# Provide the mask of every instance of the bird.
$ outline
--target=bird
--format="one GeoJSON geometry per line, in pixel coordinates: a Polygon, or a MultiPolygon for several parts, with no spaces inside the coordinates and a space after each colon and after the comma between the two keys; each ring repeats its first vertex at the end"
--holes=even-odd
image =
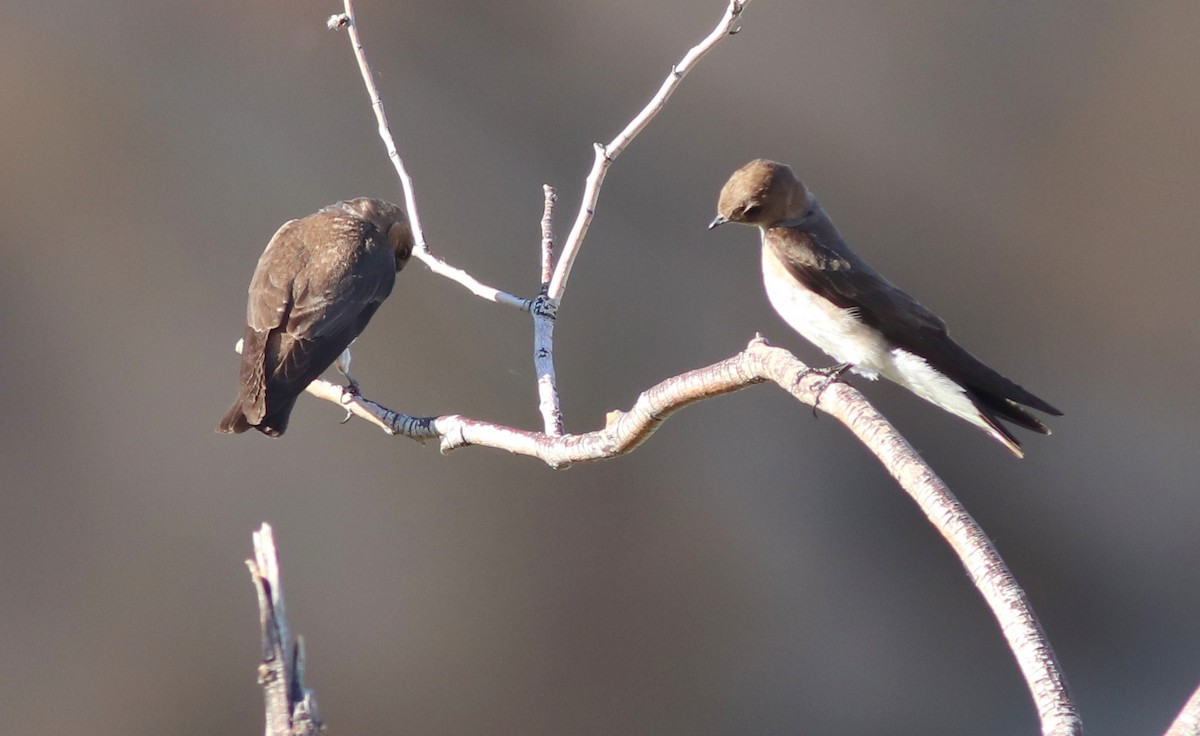
{"type": "MultiPolygon", "coordinates": [[[[336,202],[308,216],[286,222],[277,230],[261,255],[250,284],[236,400],[217,426],[217,432],[238,434],[253,428],[272,438],[285,433],[294,404],[307,385],[333,364],[360,334],[393,288],[396,275],[406,265],[415,244],[409,219],[401,207],[379,199],[359,198],[336,202]]],[[[339,365],[355,390],[357,385],[345,366],[339,365]]]]}
{"type": "Polygon", "coordinates": [[[831,380],[847,370],[873,381],[883,376],[935,405],[979,427],[1018,457],[1023,457],[1022,445],[1002,421],[1045,435],[1051,430],[1027,409],[1061,417],[1061,411],[983,363],[951,338],[943,320],[874,270],[849,247],[820,203],[786,164],[758,158],[735,171],[721,189],[716,216],[708,229],[730,222],[759,227],[762,238],[762,266],[765,289],[770,302],[783,321],[840,364],[825,371],[831,380]]]}

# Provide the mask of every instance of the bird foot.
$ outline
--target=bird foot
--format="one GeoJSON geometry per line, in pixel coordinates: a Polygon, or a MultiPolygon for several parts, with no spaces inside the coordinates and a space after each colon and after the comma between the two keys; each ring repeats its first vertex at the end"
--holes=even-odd
{"type": "MultiPolygon", "coordinates": [[[[359,382],[352,376],[348,373],[343,371],[343,375],[347,378],[347,384],[343,388],[343,392],[341,398],[342,404],[350,404],[353,399],[362,395],[359,382]]],[[[353,416],[352,412],[349,408],[345,408],[346,416],[338,423],[343,424],[347,424],[353,416]]]]}
{"type": "Polygon", "coordinates": [[[823,377],[814,392],[816,395],[813,406],[813,413],[814,417],[818,416],[817,412],[819,407],[821,398],[825,390],[833,383],[839,380],[852,366],[852,364],[843,362],[832,366],[821,368],[811,368],[802,375],[818,375],[823,377]]]}

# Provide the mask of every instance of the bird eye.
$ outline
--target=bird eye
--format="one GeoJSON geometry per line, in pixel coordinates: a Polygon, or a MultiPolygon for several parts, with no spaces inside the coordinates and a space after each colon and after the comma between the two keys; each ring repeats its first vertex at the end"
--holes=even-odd
{"type": "Polygon", "coordinates": [[[757,217],[760,213],[762,209],[760,205],[752,205],[744,210],[742,214],[742,219],[752,219],[757,217]]]}

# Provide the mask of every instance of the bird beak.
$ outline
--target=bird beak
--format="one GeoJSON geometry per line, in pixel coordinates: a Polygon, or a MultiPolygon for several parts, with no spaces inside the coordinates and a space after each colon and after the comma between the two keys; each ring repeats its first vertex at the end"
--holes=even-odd
{"type": "Polygon", "coordinates": [[[708,225],[708,229],[711,230],[722,224],[729,222],[728,218],[721,215],[719,215],[708,225]]]}

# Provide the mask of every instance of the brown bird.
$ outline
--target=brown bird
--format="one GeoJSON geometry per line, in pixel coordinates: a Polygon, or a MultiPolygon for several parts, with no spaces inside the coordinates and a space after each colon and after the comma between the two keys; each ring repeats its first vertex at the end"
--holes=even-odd
{"type": "Polygon", "coordinates": [[[1019,457],[1023,454],[1018,442],[1000,419],[1045,435],[1051,431],[1023,407],[1061,416],[1053,406],[991,369],[951,339],[943,321],[916,300],[878,274],[851,250],[817,200],[785,165],[758,158],[735,172],[721,190],[717,215],[709,229],[730,221],[759,227],[762,234],[762,266],[768,299],[783,319],[800,334],[842,364],[828,371],[835,376],[848,369],[871,380],[884,376],[943,409],[983,429],[1019,457]]]}
{"type": "Polygon", "coordinates": [[[240,433],[252,427],[275,438],[285,433],[293,406],[306,387],[336,360],[365,327],[392,290],[396,274],[405,266],[414,245],[409,219],[399,206],[375,199],[359,198],[330,205],[311,215],[285,223],[272,238],[260,258],[250,285],[245,335],[243,340],[237,399],[217,427],[217,432],[240,433]]]}

